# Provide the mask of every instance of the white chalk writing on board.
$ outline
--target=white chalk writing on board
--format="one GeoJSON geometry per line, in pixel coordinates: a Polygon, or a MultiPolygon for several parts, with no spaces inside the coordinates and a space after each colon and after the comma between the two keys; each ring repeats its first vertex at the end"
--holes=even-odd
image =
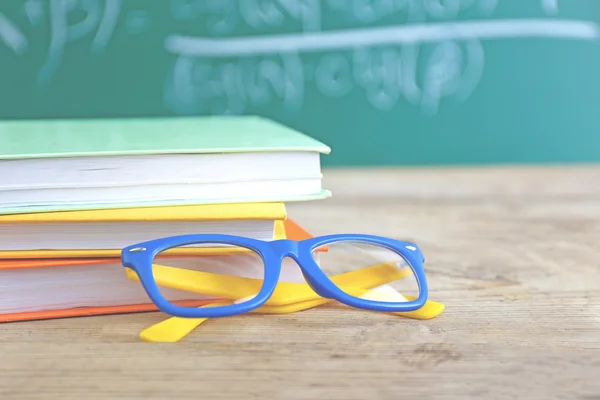
{"type": "MultiPolygon", "coordinates": [[[[43,40],[49,40],[46,54],[38,73],[38,83],[42,85],[49,82],[61,64],[69,44],[84,38],[91,38],[90,53],[96,53],[104,51],[110,42],[118,20],[123,0],[28,0],[23,3],[22,12],[31,26],[39,26],[45,21],[49,27],[48,33],[44,33],[43,40]],[[76,13],[86,16],[82,19],[78,18],[75,23],[70,16],[76,13]]],[[[0,44],[4,43],[8,47],[13,50],[15,54],[21,56],[27,53],[31,47],[30,42],[36,41],[36,38],[28,38],[25,33],[24,27],[19,27],[5,15],[0,12],[0,44]]]]}
{"type": "Polygon", "coordinates": [[[92,53],[104,50],[109,43],[119,15],[122,0],[49,0],[49,11],[51,28],[49,49],[45,61],[38,74],[38,81],[42,84],[47,83],[53,75],[61,62],[67,45],[89,35],[94,35],[91,47],[92,53]],[[85,18],[73,24],[69,23],[68,15],[74,11],[85,12],[85,18]]]}
{"type": "MultiPolygon", "coordinates": [[[[599,28],[591,22],[553,19],[492,19],[500,0],[326,0],[322,2],[335,12],[345,14],[355,25],[379,22],[395,13],[405,13],[408,22],[400,26],[360,26],[342,31],[321,30],[323,12],[312,1],[294,2],[285,0],[207,2],[172,0],[173,14],[193,18],[189,6],[208,17],[208,31],[216,38],[197,38],[175,35],[166,38],[166,49],[178,57],[165,82],[165,101],[170,108],[179,113],[214,113],[235,114],[245,112],[247,108],[278,104],[287,112],[297,112],[304,106],[307,93],[313,85],[323,97],[342,98],[358,90],[371,106],[381,111],[390,111],[403,101],[420,108],[425,115],[436,115],[445,99],[460,102],[466,101],[477,87],[485,68],[484,40],[529,38],[545,38],[598,39],[599,28]],[[227,37],[243,23],[261,32],[281,28],[287,17],[301,22],[297,33],[275,33],[242,37],[227,37]],[[457,21],[459,13],[470,8],[483,16],[478,20],[457,21]],[[421,23],[432,18],[435,22],[421,23]],[[289,7],[296,2],[296,8],[289,7]]],[[[557,0],[539,0],[544,14],[558,14],[557,0]]]]}
{"type": "Polygon", "coordinates": [[[428,55],[420,56],[418,45],[406,45],[399,48],[360,48],[348,55],[341,53],[328,53],[322,56],[314,69],[313,75],[307,75],[307,69],[299,54],[295,53],[244,59],[219,63],[212,60],[182,56],[178,59],[166,89],[175,108],[189,108],[185,112],[242,113],[247,105],[262,106],[275,102],[280,103],[287,111],[299,111],[303,105],[306,82],[313,80],[320,93],[329,98],[342,98],[357,88],[363,91],[369,103],[379,110],[388,111],[398,104],[402,97],[412,104],[420,106],[426,114],[437,114],[441,99],[452,96],[461,101],[467,99],[478,82],[483,70],[483,48],[478,40],[462,42],[446,41],[434,45],[428,55]],[[425,71],[420,83],[417,74],[419,64],[425,64],[425,71]]]}
{"type": "Polygon", "coordinates": [[[554,15],[558,13],[558,0],[542,0],[542,5],[544,9],[544,10],[547,14],[554,15]]]}
{"type": "Polygon", "coordinates": [[[214,36],[232,35],[242,23],[258,30],[271,29],[276,29],[291,18],[299,23],[299,30],[304,31],[313,31],[321,29],[321,0],[274,0],[268,1],[260,0],[170,0],[171,15],[177,20],[196,20],[203,17],[208,33],[214,36]]]}
{"type": "MultiPolygon", "coordinates": [[[[549,38],[598,39],[598,27],[590,21],[559,19],[559,0],[536,0],[540,11],[549,18],[502,20],[494,17],[502,0],[169,0],[170,15],[174,20],[201,21],[209,37],[199,38],[180,36],[176,31],[166,38],[166,47],[176,58],[165,82],[165,99],[168,106],[179,114],[200,111],[239,113],[250,107],[264,107],[275,104],[290,112],[296,112],[305,107],[308,97],[317,93],[325,98],[340,99],[359,93],[375,110],[388,111],[406,103],[419,108],[426,114],[435,115],[448,101],[465,102],[476,89],[485,71],[485,41],[526,37],[549,38]],[[345,22],[344,31],[326,28],[332,17],[345,22]],[[481,19],[461,20],[460,15],[466,11],[477,14],[481,19]],[[401,25],[386,25],[390,18],[400,16],[401,25]],[[235,38],[236,32],[249,30],[251,35],[235,38]]],[[[48,41],[48,49],[39,69],[38,83],[50,83],[73,43],[86,38],[90,54],[102,52],[109,46],[119,22],[125,23],[125,33],[139,35],[149,32],[151,12],[136,9],[124,15],[124,0],[28,0],[23,2],[23,14],[32,26],[49,27],[43,39],[48,41]]],[[[0,44],[18,56],[25,55],[34,45],[35,38],[27,38],[28,30],[13,21],[7,13],[0,13],[0,44]]]]}
{"type": "Polygon", "coordinates": [[[18,55],[24,54],[27,50],[29,46],[28,41],[26,37],[18,26],[6,17],[4,14],[0,13],[0,42],[3,42],[4,44],[18,55]]]}
{"type": "MultiPolygon", "coordinates": [[[[484,16],[489,16],[493,14],[500,0],[242,0],[170,0],[171,14],[177,20],[196,20],[203,17],[209,34],[216,36],[231,35],[243,24],[259,31],[278,28],[292,20],[298,21],[300,32],[320,31],[323,27],[322,21],[323,7],[349,18],[352,24],[372,24],[399,14],[407,14],[406,22],[420,22],[429,18],[437,20],[454,20],[463,10],[474,9],[484,16]]],[[[542,10],[549,15],[555,15],[558,11],[558,0],[537,0],[541,2],[542,10]]]]}
{"type": "Polygon", "coordinates": [[[43,22],[44,16],[44,5],[42,4],[42,0],[27,0],[24,4],[24,10],[29,20],[32,25],[38,25],[43,22]]]}

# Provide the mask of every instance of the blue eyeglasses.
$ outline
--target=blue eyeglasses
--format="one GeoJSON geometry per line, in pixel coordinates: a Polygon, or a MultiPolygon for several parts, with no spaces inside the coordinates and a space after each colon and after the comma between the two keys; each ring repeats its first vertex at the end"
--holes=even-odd
{"type": "Polygon", "coordinates": [[[160,311],[173,316],[188,318],[211,318],[232,316],[249,312],[265,305],[281,305],[314,299],[314,293],[324,298],[335,300],[350,307],[381,312],[407,312],[422,308],[428,300],[428,289],[423,264],[425,260],[419,247],[413,243],[378,236],[358,234],[342,234],[317,237],[299,241],[285,239],[265,241],[240,236],[199,234],[167,237],[128,246],[122,250],[121,258],[130,278],[138,278],[150,299],[160,311]],[[233,291],[236,295],[207,307],[198,307],[210,299],[215,299],[233,291]],[[363,271],[357,280],[356,270],[363,271]],[[286,302],[278,303],[278,298],[284,298],[286,302]],[[315,292],[307,295],[306,288],[315,292]]]}

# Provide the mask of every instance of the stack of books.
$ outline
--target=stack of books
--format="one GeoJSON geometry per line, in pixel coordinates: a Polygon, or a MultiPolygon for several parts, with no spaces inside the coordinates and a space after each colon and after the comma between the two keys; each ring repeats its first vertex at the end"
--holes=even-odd
{"type": "MultiPolygon", "coordinates": [[[[0,322],[148,311],[156,310],[139,282],[127,279],[120,257],[121,249],[131,244],[173,235],[207,233],[239,235],[264,240],[287,238],[299,240],[310,237],[309,233],[287,216],[286,202],[318,200],[330,197],[330,192],[322,188],[320,156],[331,151],[324,143],[270,120],[252,116],[215,116],[141,119],[21,120],[0,122],[0,322]]],[[[174,263],[183,267],[194,264],[195,248],[181,247],[174,263]]],[[[180,292],[173,292],[169,300],[179,300],[180,292]]]]}

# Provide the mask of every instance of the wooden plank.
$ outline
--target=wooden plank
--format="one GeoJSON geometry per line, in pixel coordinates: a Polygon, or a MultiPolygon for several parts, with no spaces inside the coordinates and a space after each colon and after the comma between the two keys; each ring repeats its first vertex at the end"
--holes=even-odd
{"type": "Polygon", "coordinates": [[[432,321],[417,321],[337,306],[325,307],[289,315],[251,315],[211,320],[177,344],[142,344],[137,337],[139,331],[165,317],[157,313],[0,324],[0,398],[5,399],[193,399],[250,398],[271,399],[396,399],[404,397],[463,399],[476,398],[600,399],[600,268],[600,167],[579,167],[383,170],[325,170],[325,183],[335,196],[322,202],[289,204],[289,214],[314,233],[355,232],[372,233],[417,241],[425,252],[431,299],[447,304],[446,312],[432,321]]]}

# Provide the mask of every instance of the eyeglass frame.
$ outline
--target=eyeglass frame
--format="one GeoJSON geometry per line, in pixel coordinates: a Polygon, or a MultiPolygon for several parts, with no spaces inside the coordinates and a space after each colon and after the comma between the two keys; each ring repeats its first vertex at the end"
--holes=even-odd
{"type": "Polygon", "coordinates": [[[349,306],[366,310],[385,312],[404,312],[416,310],[424,306],[428,298],[428,285],[423,265],[425,259],[418,245],[414,243],[379,236],[363,234],[340,234],[326,235],[297,241],[289,239],[282,239],[267,241],[240,236],[221,234],[188,234],[161,238],[130,245],[121,250],[121,261],[123,266],[136,272],[143,287],[150,298],[159,310],[169,315],[186,318],[216,318],[227,317],[246,313],[258,308],[269,299],[276,287],[280,275],[283,258],[289,257],[296,261],[310,287],[321,297],[338,301],[349,306]],[[262,258],[264,270],[263,282],[260,291],[252,298],[240,303],[208,308],[194,308],[177,306],[163,297],[152,273],[152,266],[156,255],[176,247],[187,246],[200,243],[223,244],[241,247],[253,251],[262,258]],[[322,246],[336,242],[350,242],[348,241],[377,245],[395,252],[405,260],[415,276],[419,290],[419,297],[411,301],[394,303],[363,299],[347,294],[329,278],[313,258],[313,251],[322,246]]]}

